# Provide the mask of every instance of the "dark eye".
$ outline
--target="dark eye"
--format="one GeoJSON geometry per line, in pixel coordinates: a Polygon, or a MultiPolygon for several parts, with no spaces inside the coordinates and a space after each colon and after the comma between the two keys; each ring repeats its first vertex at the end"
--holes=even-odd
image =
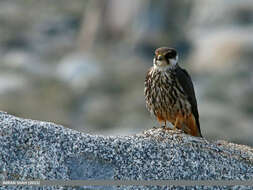
{"type": "Polygon", "coordinates": [[[158,55],[157,58],[157,60],[161,61],[162,60],[162,56],[160,55],[158,55]]]}

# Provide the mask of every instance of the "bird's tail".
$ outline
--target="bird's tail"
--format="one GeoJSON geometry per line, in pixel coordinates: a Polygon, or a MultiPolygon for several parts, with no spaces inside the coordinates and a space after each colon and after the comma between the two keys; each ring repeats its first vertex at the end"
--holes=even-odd
{"type": "Polygon", "coordinates": [[[196,121],[194,115],[192,114],[187,118],[185,119],[183,123],[186,125],[189,130],[189,132],[188,133],[193,136],[202,137],[201,130],[200,132],[199,124],[197,122],[199,121],[196,121]]]}
{"type": "Polygon", "coordinates": [[[191,114],[187,117],[181,116],[182,115],[177,116],[178,118],[178,122],[172,122],[175,127],[176,124],[176,128],[183,130],[185,133],[193,136],[202,137],[202,135],[200,129],[198,120],[196,120],[193,114],[191,114]]]}

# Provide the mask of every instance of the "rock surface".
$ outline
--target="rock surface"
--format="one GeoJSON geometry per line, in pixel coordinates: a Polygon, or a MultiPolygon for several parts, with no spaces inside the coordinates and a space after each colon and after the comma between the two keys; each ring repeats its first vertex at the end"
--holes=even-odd
{"type": "MultiPolygon", "coordinates": [[[[234,144],[223,141],[210,142],[204,139],[192,137],[181,133],[180,131],[166,131],[160,128],[154,128],[137,135],[131,136],[105,137],[106,136],[89,135],[76,131],[51,123],[19,118],[3,112],[0,112],[0,180],[56,179],[73,179],[77,180],[82,179],[130,179],[139,180],[162,179],[212,180],[219,179],[237,179],[244,180],[253,178],[253,149],[247,146],[234,144]]],[[[140,187],[127,186],[123,187],[89,187],[89,189],[187,189],[187,187],[140,187]]],[[[68,189],[65,187],[43,187],[47,189],[68,189]]],[[[9,187],[9,189],[16,189],[16,187],[9,187]]],[[[0,187],[0,189],[6,189],[6,187],[0,187]]],[[[222,189],[222,187],[216,187],[216,189],[222,189]]],[[[80,187],[79,189],[88,189],[80,187]]]]}
{"type": "Polygon", "coordinates": [[[47,121],[53,121],[85,133],[105,135],[132,135],[149,128],[155,124],[145,107],[143,92],[143,85],[146,72],[152,64],[154,50],[161,46],[170,46],[178,49],[180,65],[187,70],[192,77],[198,102],[202,134],[209,139],[215,140],[222,139],[232,142],[253,146],[253,116],[253,63],[253,5],[252,0],[237,1],[215,0],[205,1],[201,0],[185,1],[151,0],[132,1],[120,0],[93,0],[89,2],[82,0],[58,0],[53,5],[51,0],[36,1],[26,0],[0,0],[0,108],[21,117],[47,121]]]}

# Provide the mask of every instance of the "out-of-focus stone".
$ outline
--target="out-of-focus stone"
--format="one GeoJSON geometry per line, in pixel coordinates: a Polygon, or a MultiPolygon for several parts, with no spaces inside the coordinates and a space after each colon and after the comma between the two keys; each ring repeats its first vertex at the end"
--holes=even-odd
{"type": "Polygon", "coordinates": [[[25,77],[18,75],[11,74],[7,74],[1,73],[0,76],[0,93],[2,96],[7,95],[9,94],[7,93],[14,93],[21,90],[22,91],[28,88],[28,81],[25,77]]]}
{"type": "Polygon", "coordinates": [[[48,77],[52,77],[52,74],[55,72],[52,72],[52,66],[49,65],[41,62],[40,58],[35,56],[34,54],[20,50],[14,50],[5,54],[2,59],[3,64],[8,68],[6,69],[11,69],[22,73],[27,74],[44,77],[44,78],[48,77]]]}
{"type": "Polygon", "coordinates": [[[100,63],[97,61],[95,57],[86,55],[82,55],[77,53],[75,54],[71,54],[63,58],[62,60],[57,67],[57,74],[58,78],[67,83],[75,90],[77,91],[81,91],[85,89],[95,81],[101,78],[102,72],[101,73],[100,63]]]}
{"type": "Polygon", "coordinates": [[[208,31],[201,31],[205,34],[200,35],[197,33],[191,37],[193,43],[194,48],[189,60],[192,65],[194,70],[204,72],[230,72],[235,66],[245,64],[248,60],[253,58],[252,54],[253,52],[251,49],[253,48],[253,35],[252,37],[253,27],[248,29],[229,29],[213,30],[212,32],[208,31]]]}

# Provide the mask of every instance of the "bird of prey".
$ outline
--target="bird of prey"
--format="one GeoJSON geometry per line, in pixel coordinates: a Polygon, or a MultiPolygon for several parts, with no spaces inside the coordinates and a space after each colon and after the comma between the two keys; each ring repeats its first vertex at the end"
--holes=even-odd
{"type": "Polygon", "coordinates": [[[153,61],[153,66],[148,70],[145,81],[145,87],[144,91],[146,106],[150,113],[155,116],[160,124],[164,123],[167,129],[166,123],[167,121],[173,124],[175,129],[180,129],[184,131],[184,132],[193,136],[202,137],[200,128],[199,117],[194,89],[192,81],[190,76],[187,71],[181,68],[178,64],[178,55],[176,50],[172,48],[165,47],[161,47],[155,50],[155,55],[153,61]]]}

